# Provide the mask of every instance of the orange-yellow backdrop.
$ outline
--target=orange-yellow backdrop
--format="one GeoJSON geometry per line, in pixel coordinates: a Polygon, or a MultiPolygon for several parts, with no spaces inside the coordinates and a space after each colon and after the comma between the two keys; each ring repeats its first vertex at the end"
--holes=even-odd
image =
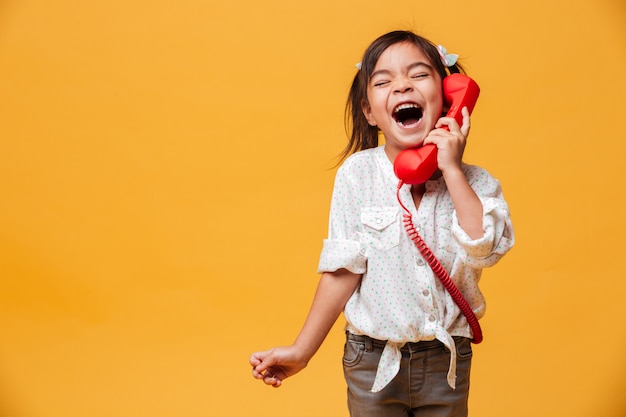
{"type": "Polygon", "coordinates": [[[476,347],[471,404],[471,416],[616,417],[626,414],[625,244],[626,132],[623,114],[626,97],[626,7],[623,0],[491,1],[289,1],[5,0],[0,3],[0,373],[0,416],[5,417],[51,417],[346,416],[344,384],[341,373],[342,323],[338,324],[308,368],[275,391],[250,378],[249,353],[292,340],[304,319],[317,281],[316,266],[326,225],[336,155],[344,145],[343,105],[355,65],[368,42],[390,29],[414,29],[459,54],[483,90],[476,110],[466,160],[486,167],[502,181],[513,213],[518,243],[496,268],[486,271],[482,284],[489,302],[484,343],[476,347]]]}

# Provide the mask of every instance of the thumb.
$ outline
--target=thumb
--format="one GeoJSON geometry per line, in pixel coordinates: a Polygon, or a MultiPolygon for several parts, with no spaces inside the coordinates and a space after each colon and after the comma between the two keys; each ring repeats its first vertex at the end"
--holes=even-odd
{"type": "Polygon", "coordinates": [[[261,374],[275,362],[271,360],[270,351],[265,351],[263,352],[257,352],[252,354],[250,359],[250,363],[253,368],[253,373],[261,374]]]}
{"type": "Polygon", "coordinates": [[[470,127],[470,113],[467,107],[462,107],[463,122],[460,130],[464,137],[467,137],[469,133],[470,127]]]}

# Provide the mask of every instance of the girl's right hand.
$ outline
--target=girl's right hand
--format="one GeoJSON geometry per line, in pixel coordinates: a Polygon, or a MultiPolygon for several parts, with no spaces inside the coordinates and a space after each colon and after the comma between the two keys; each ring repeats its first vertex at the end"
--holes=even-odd
{"type": "Polygon", "coordinates": [[[462,108],[463,121],[463,125],[459,126],[455,119],[451,117],[443,117],[438,120],[435,126],[424,141],[424,144],[435,144],[438,150],[437,157],[438,167],[445,176],[448,170],[458,172],[462,172],[462,159],[470,127],[470,113],[466,106],[462,108]]]}
{"type": "Polygon", "coordinates": [[[280,387],[284,379],[289,377],[304,369],[320,346],[345,306],[347,301],[360,282],[361,275],[353,273],[345,269],[341,269],[334,272],[324,272],[319,282],[314,300],[304,325],[293,344],[289,346],[278,347],[265,351],[252,354],[250,360],[253,377],[262,380],[266,384],[275,387],[280,387]]]}
{"type": "Polygon", "coordinates": [[[302,359],[294,345],[283,347],[277,347],[266,351],[253,353],[250,359],[250,363],[252,367],[252,374],[254,378],[263,380],[264,383],[277,388],[281,386],[283,380],[295,374],[303,369],[307,366],[307,361],[302,359]]]}

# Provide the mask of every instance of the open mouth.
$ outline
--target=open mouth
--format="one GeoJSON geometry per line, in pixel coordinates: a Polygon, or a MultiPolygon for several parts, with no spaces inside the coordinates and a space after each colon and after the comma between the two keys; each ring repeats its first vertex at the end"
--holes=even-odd
{"type": "Polygon", "coordinates": [[[397,106],[394,110],[392,116],[397,123],[404,127],[409,127],[414,125],[418,123],[421,119],[423,115],[422,109],[417,104],[413,103],[404,103],[397,106]]]}

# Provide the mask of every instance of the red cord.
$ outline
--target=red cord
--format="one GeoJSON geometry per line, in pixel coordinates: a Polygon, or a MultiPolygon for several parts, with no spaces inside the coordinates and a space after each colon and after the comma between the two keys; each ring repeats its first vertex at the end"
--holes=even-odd
{"type": "Polygon", "coordinates": [[[399,203],[405,212],[403,215],[403,222],[410,239],[413,241],[420,253],[440,280],[466,318],[473,334],[472,342],[475,344],[482,342],[483,338],[481,327],[475,314],[442,265],[432,252],[418,233],[412,221],[412,215],[402,202],[400,198],[400,190],[404,182],[400,181],[397,188],[397,198],[399,203]]]}

